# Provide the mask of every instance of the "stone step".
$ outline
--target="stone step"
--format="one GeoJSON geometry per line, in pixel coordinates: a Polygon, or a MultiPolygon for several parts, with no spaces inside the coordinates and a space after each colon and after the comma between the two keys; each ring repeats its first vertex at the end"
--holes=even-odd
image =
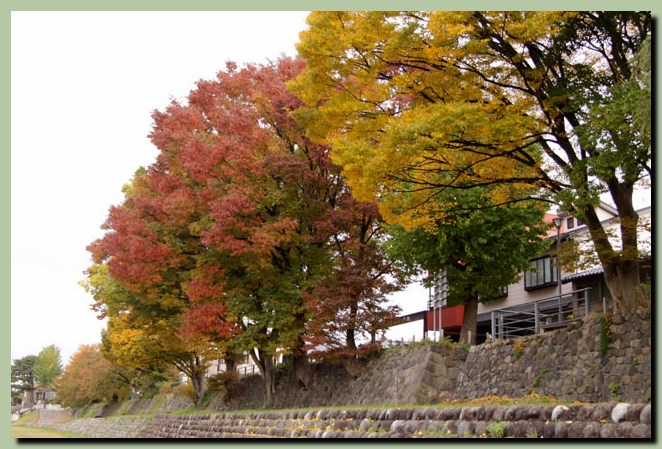
{"type": "Polygon", "coordinates": [[[471,407],[442,409],[430,408],[339,410],[328,410],[301,412],[226,413],[187,415],[161,415],[137,418],[125,417],[80,419],[57,427],[94,437],[107,438],[336,438],[470,438],[478,437],[553,438],[651,438],[651,406],[643,404],[599,404],[595,405],[561,405],[554,407],[471,407]]]}

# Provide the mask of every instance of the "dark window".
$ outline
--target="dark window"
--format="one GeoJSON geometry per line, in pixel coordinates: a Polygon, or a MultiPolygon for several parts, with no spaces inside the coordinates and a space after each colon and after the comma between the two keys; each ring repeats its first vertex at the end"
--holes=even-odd
{"type": "Polygon", "coordinates": [[[568,217],[566,221],[566,225],[567,229],[571,229],[575,227],[575,221],[574,217],[568,217]]]}
{"type": "Polygon", "coordinates": [[[524,275],[525,281],[525,290],[531,290],[544,287],[556,285],[557,284],[556,259],[548,256],[532,260],[531,267],[524,275]]]}

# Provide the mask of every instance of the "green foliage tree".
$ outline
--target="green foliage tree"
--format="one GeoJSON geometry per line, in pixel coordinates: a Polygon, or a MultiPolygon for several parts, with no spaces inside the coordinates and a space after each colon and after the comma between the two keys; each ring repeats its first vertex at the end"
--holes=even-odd
{"type": "Polygon", "coordinates": [[[542,220],[544,212],[539,203],[516,204],[500,207],[490,207],[485,199],[477,198],[478,190],[470,190],[457,193],[455,199],[459,205],[465,204],[472,206],[467,208],[460,206],[454,210],[447,210],[444,220],[439,220],[436,225],[427,229],[418,228],[408,231],[398,225],[391,225],[390,230],[392,236],[386,245],[388,254],[393,258],[401,261],[408,267],[421,270],[426,274],[446,270],[449,288],[448,298],[450,304],[464,304],[464,317],[460,334],[460,342],[475,344],[478,303],[491,300],[500,289],[517,281],[521,273],[529,268],[530,259],[539,254],[543,247],[547,226],[542,220]],[[484,207],[475,207],[482,202],[484,207]]]}
{"type": "Polygon", "coordinates": [[[18,359],[14,360],[11,367],[11,380],[12,390],[20,394],[16,395],[19,398],[18,402],[20,402],[20,396],[26,391],[28,396],[27,401],[33,404],[34,400],[34,396],[33,396],[35,385],[34,371],[37,360],[37,356],[33,355],[29,355],[18,359]]]}
{"type": "Polygon", "coordinates": [[[650,60],[650,47],[645,44],[651,33],[652,20],[649,12],[588,11],[584,12],[484,12],[470,11],[400,12],[314,12],[308,17],[309,30],[302,33],[298,50],[307,62],[307,70],[290,86],[309,106],[296,113],[311,135],[333,147],[332,157],[342,168],[359,199],[378,198],[386,220],[412,229],[433,224],[432,203],[440,216],[454,204],[442,205],[431,201],[439,192],[491,186],[491,203],[500,204],[531,196],[531,187],[538,189],[534,197],[555,202],[584,221],[590,233],[618,313],[634,305],[639,281],[638,216],[632,205],[634,187],[647,175],[652,181],[649,108],[650,86],[646,80],[645,60],[650,60]],[[619,213],[620,245],[611,245],[595,209],[602,194],[609,194],[619,213]]]}
{"type": "Polygon", "coordinates": [[[50,345],[43,348],[38,355],[34,367],[34,380],[40,385],[47,387],[51,386],[55,378],[62,373],[62,363],[60,349],[54,345],[50,345]]]}
{"type": "Polygon", "coordinates": [[[22,391],[12,386],[11,389],[11,405],[14,406],[20,405],[22,400],[22,391]]]}

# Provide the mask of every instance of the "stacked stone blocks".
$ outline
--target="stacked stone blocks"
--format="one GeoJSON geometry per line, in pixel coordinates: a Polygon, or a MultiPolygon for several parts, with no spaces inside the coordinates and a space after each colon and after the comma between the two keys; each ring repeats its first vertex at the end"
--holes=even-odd
{"type": "Polygon", "coordinates": [[[537,407],[531,406],[442,408],[426,407],[379,409],[363,409],[242,413],[225,413],[182,415],[160,415],[150,418],[138,418],[120,417],[100,419],[88,418],[57,425],[61,429],[79,433],[96,438],[332,438],[567,438],[651,438],[651,404],[616,404],[553,406],[537,407]]]}

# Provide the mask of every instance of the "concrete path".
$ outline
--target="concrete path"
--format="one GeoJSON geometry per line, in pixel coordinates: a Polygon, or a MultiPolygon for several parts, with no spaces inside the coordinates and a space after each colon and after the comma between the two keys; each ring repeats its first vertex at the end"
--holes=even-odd
{"type": "Polygon", "coordinates": [[[71,414],[68,410],[62,409],[40,409],[38,411],[39,415],[37,421],[36,421],[38,425],[47,426],[58,423],[71,418],[71,414]]]}

